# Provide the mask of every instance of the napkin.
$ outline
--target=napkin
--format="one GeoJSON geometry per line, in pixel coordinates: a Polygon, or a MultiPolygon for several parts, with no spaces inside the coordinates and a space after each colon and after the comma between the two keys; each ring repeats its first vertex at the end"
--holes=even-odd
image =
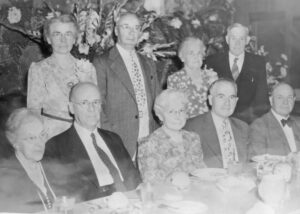
{"type": "Polygon", "coordinates": [[[248,210],[246,214],[275,214],[275,210],[270,206],[260,201],[256,203],[255,203],[253,207],[249,210],[248,210]]]}

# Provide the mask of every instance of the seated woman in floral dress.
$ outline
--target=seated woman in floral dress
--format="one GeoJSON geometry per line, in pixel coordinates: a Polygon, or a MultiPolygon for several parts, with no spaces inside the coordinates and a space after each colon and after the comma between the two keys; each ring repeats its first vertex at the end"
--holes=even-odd
{"type": "Polygon", "coordinates": [[[218,78],[217,73],[211,70],[205,68],[201,69],[203,61],[203,57],[205,56],[205,46],[201,40],[197,38],[193,37],[188,37],[180,44],[178,52],[179,57],[184,64],[183,69],[173,74],[168,77],[167,87],[169,88],[184,89],[188,94],[188,98],[189,100],[187,110],[188,118],[194,117],[200,114],[202,114],[208,111],[207,100],[207,92],[210,85],[213,82],[218,78]]]}
{"type": "Polygon", "coordinates": [[[184,92],[174,89],[166,89],[159,95],[157,97],[155,101],[154,108],[156,114],[161,121],[163,125],[158,129],[148,136],[144,138],[139,142],[138,151],[138,165],[144,182],[156,183],[165,182],[174,172],[184,172],[188,173],[193,171],[196,169],[205,167],[203,160],[203,155],[199,136],[195,133],[186,131],[182,129],[185,124],[187,118],[186,109],[188,101],[184,92]]]}
{"type": "Polygon", "coordinates": [[[44,27],[44,34],[45,40],[52,46],[52,55],[49,57],[37,63],[33,62],[29,68],[28,79],[27,107],[34,109],[43,115],[45,120],[45,125],[49,138],[62,132],[69,128],[72,124],[72,118],[69,114],[68,105],[70,88],[80,81],[87,81],[97,83],[95,67],[91,63],[85,60],[79,60],[73,57],[70,52],[78,36],[78,27],[76,19],[73,15],[62,15],[60,16],[56,16],[47,21],[44,27]]]}

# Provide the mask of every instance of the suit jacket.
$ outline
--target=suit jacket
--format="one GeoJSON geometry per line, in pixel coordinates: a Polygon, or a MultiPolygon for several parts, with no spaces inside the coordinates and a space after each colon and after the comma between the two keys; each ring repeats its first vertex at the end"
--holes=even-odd
{"type": "MultiPolygon", "coordinates": [[[[109,193],[100,192],[100,189],[97,177],[88,154],[74,126],[73,125],[70,129],[52,138],[47,142],[44,156],[46,160],[55,159],[60,163],[66,166],[65,169],[73,172],[71,178],[73,183],[78,185],[75,187],[73,185],[73,192],[76,192],[81,191],[80,196],[83,201],[99,197],[105,196],[109,193]]],[[[129,155],[120,138],[117,134],[102,129],[98,129],[99,134],[103,139],[113,156],[124,179],[123,183],[128,190],[134,190],[141,181],[140,175],[138,171],[134,166],[129,155]]]]}
{"type": "MultiPolygon", "coordinates": [[[[218,138],[217,131],[212,118],[211,111],[206,113],[190,119],[186,122],[185,129],[187,130],[195,132],[199,134],[203,152],[203,157],[204,161],[208,167],[214,167],[223,168],[223,163],[221,150],[220,143],[218,138]]],[[[247,155],[248,133],[248,125],[244,122],[238,119],[234,118],[229,118],[235,141],[238,154],[239,161],[243,162],[247,160],[247,155]]]]}
{"type": "MultiPolygon", "coordinates": [[[[124,62],[117,48],[113,47],[107,54],[95,58],[93,62],[97,71],[98,83],[104,104],[102,113],[101,122],[102,128],[113,131],[119,135],[123,141],[126,148],[131,156],[133,156],[136,150],[139,128],[139,121],[137,104],[133,86],[124,62]]],[[[155,63],[147,57],[138,54],[139,61],[141,66],[144,78],[148,104],[150,123],[150,134],[157,126],[153,118],[152,108],[153,106],[154,100],[160,89],[157,78],[156,67],[155,63]]]]}
{"type": "MultiPolygon", "coordinates": [[[[275,117],[271,111],[268,112],[261,117],[257,119],[251,124],[250,129],[249,141],[250,145],[250,156],[262,154],[266,154],[266,153],[274,155],[288,155],[291,151],[288,142],[281,125],[275,117]]],[[[296,144],[298,152],[300,149],[300,117],[291,116],[292,123],[292,127],[294,134],[296,144]]]]}
{"type": "MultiPolygon", "coordinates": [[[[245,52],[245,56],[243,65],[240,73],[236,81],[238,89],[237,95],[239,98],[233,116],[238,118],[248,123],[250,123],[256,118],[267,112],[269,109],[268,88],[266,78],[265,60],[260,56],[259,56],[245,52]]],[[[206,59],[205,64],[210,68],[217,72],[219,78],[226,78],[233,79],[233,78],[229,62],[229,53],[221,53],[214,55],[210,56],[206,59]]]]}

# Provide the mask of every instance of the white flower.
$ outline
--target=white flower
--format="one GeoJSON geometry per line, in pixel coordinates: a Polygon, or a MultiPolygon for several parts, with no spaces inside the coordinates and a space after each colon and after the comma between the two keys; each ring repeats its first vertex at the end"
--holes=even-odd
{"type": "Polygon", "coordinates": [[[48,20],[54,17],[55,16],[60,16],[61,14],[61,12],[57,11],[53,12],[55,13],[52,12],[48,13],[46,17],[47,20],[48,18],[48,20]]]}
{"type": "Polygon", "coordinates": [[[87,11],[81,11],[78,16],[77,18],[80,31],[84,31],[86,27],[87,13],[87,11]]]}
{"type": "Polygon", "coordinates": [[[137,43],[144,41],[144,40],[148,40],[149,38],[149,32],[143,32],[143,33],[139,39],[139,42],[137,43]]]}
{"type": "Polygon", "coordinates": [[[281,54],[281,58],[285,60],[286,62],[288,59],[287,55],[283,54],[281,54]]]}
{"type": "Polygon", "coordinates": [[[177,17],[173,18],[170,22],[170,26],[174,27],[175,29],[179,29],[180,28],[182,24],[181,20],[177,17]]]}
{"type": "Polygon", "coordinates": [[[79,43],[78,47],[79,53],[87,55],[89,52],[89,45],[84,43],[83,45],[83,43],[79,43]]]}
{"type": "Polygon", "coordinates": [[[10,9],[9,7],[8,16],[7,18],[10,24],[18,23],[21,19],[21,10],[15,7],[11,7],[10,9]]]}
{"type": "Polygon", "coordinates": [[[93,70],[93,66],[88,60],[84,59],[81,59],[77,61],[75,65],[75,74],[79,80],[80,81],[82,82],[87,81],[92,81],[91,77],[91,73],[93,70]]]}
{"type": "Polygon", "coordinates": [[[196,29],[201,26],[201,22],[197,19],[193,19],[191,22],[191,23],[195,29],[196,29]]]}
{"type": "Polygon", "coordinates": [[[218,15],[216,14],[209,16],[209,20],[212,21],[217,21],[218,17],[218,15]]]}
{"type": "Polygon", "coordinates": [[[149,11],[155,11],[157,15],[163,15],[165,12],[165,1],[163,0],[145,0],[143,5],[146,10],[149,11]]]}
{"type": "Polygon", "coordinates": [[[96,11],[92,10],[90,10],[89,15],[87,17],[86,22],[87,28],[96,29],[99,23],[100,19],[100,18],[96,11]]]}
{"type": "Polygon", "coordinates": [[[282,77],[286,77],[287,75],[287,69],[283,67],[281,67],[280,70],[280,76],[282,77]]]}
{"type": "Polygon", "coordinates": [[[271,64],[269,63],[271,62],[267,62],[266,65],[266,69],[268,72],[272,72],[273,68],[271,64]]]}

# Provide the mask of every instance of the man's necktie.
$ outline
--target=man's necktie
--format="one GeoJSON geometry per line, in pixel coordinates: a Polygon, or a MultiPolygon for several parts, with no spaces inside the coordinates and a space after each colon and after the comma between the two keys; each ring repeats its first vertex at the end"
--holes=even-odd
{"type": "Polygon", "coordinates": [[[117,191],[122,191],[125,189],[123,183],[121,179],[118,171],[114,164],[113,164],[108,156],[97,144],[96,139],[94,133],[91,133],[91,136],[93,144],[100,157],[103,162],[107,167],[109,169],[110,173],[114,180],[114,184],[117,191]]]}
{"type": "Polygon", "coordinates": [[[139,111],[143,109],[143,105],[144,107],[146,104],[146,94],[143,83],[142,82],[143,80],[142,75],[134,58],[133,52],[130,52],[130,56],[132,65],[132,70],[133,78],[132,80],[135,93],[136,98],[139,111]]]}
{"type": "Polygon", "coordinates": [[[222,126],[222,140],[224,151],[223,150],[224,154],[225,162],[235,161],[235,149],[234,145],[233,138],[230,131],[228,121],[224,120],[222,126]]]}
{"type": "Polygon", "coordinates": [[[233,79],[236,80],[238,78],[239,74],[239,69],[237,64],[238,58],[236,58],[235,57],[234,62],[232,66],[232,70],[231,68],[233,79]]]}
{"type": "Polygon", "coordinates": [[[292,122],[290,117],[286,119],[282,119],[281,122],[282,126],[284,127],[286,125],[290,127],[292,126],[292,122]]]}

